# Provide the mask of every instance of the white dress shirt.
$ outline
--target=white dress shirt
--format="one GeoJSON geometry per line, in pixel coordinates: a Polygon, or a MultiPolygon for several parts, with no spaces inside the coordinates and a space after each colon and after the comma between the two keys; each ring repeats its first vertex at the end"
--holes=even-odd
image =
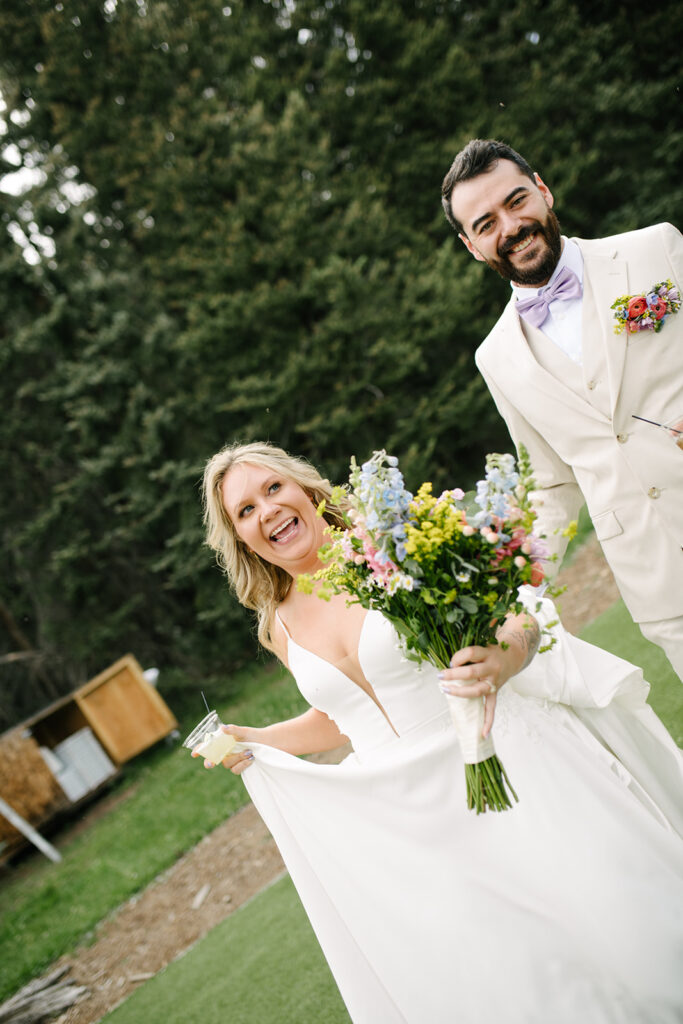
{"type": "MultiPolygon", "coordinates": [[[[555,300],[550,303],[548,316],[540,329],[578,365],[582,365],[582,297],[569,300],[555,300]]],[[[576,243],[562,236],[564,245],[559,261],[548,283],[552,283],[562,267],[566,266],[574,272],[583,286],[583,258],[580,250],[576,243]]],[[[547,285],[538,288],[511,286],[516,300],[533,297],[543,290],[547,285]]]]}

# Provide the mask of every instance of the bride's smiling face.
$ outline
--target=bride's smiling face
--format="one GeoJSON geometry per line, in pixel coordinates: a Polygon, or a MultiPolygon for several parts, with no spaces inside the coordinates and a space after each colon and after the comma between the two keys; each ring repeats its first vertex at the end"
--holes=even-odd
{"type": "Polygon", "coordinates": [[[323,531],[326,523],[317,515],[311,498],[299,484],[275,470],[257,464],[237,463],[226,473],[221,489],[223,503],[238,536],[252,551],[266,561],[279,566],[294,577],[300,573],[314,571],[318,564],[317,551],[324,542],[323,531]]]}

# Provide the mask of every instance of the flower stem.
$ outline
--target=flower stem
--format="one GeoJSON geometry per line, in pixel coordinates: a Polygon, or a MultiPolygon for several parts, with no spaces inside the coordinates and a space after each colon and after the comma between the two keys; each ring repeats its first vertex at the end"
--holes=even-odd
{"type": "Polygon", "coordinates": [[[467,804],[469,809],[475,809],[477,814],[483,813],[487,810],[498,811],[505,811],[513,806],[508,793],[508,788],[516,803],[519,799],[498,757],[495,755],[477,764],[465,764],[465,770],[467,793],[467,804]]]}

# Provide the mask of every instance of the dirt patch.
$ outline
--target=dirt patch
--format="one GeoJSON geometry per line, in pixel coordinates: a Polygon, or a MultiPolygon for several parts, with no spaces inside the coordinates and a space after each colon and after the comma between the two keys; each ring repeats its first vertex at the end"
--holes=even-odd
{"type": "Polygon", "coordinates": [[[579,550],[571,563],[562,569],[558,576],[558,584],[568,588],[555,600],[564,626],[570,633],[578,634],[582,628],[609,608],[620,596],[612,573],[605,559],[598,541],[593,535],[579,550]]]}
{"type": "Polygon", "coordinates": [[[70,980],[87,987],[87,994],[59,1018],[59,1024],[92,1024],[123,1000],[136,988],[155,974],[268,884],[284,872],[284,865],[276,846],[251,803],[229,818],[137,896],[132,898],[99,926],[93,944],[59,960],[57,966],[67,962],[71,968],[70,980]]]}
{"type": "MultiPolygon", "coordinates": [[[[247,806],[223,823],[141,893],[126,903],[98,927],[93,944],[57,961],[70,964],[72,981],[87,987],[88,994],[59,1018],[58,1024],[94,1024],[144,982],[188,949],[191,945],[286,870],[275,845],[252,804],[247,806]]],[[[569,588],[557,601],[566,628],[574,634],[612,604],[619,597],[612,575],[594,538],[581,548],[573,562],[560,573],[559,582],[569,588]]],[[[338,762],[345,752],[342,748],[324,759],[338,762]]]]}

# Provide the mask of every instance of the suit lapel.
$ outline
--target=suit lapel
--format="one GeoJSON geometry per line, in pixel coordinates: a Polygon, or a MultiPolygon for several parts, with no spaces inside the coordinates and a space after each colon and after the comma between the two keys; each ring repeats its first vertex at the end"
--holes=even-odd
{"type": "Polygon", "coordinates": [[[626,355],[627,343],[626,337],[615,335],[613,313],[610,308],[616,298],[628,292],[628,278],[626,261],[615,259],[616,249],[599,257],[584,251],[583,243],[577,239],[584,258],[584,290],[582,308],[582,332],[585,366],[595,365],[603,352],[606,365],[610,400],[610,414],[614,414],[620,392],[626,355]]]}

